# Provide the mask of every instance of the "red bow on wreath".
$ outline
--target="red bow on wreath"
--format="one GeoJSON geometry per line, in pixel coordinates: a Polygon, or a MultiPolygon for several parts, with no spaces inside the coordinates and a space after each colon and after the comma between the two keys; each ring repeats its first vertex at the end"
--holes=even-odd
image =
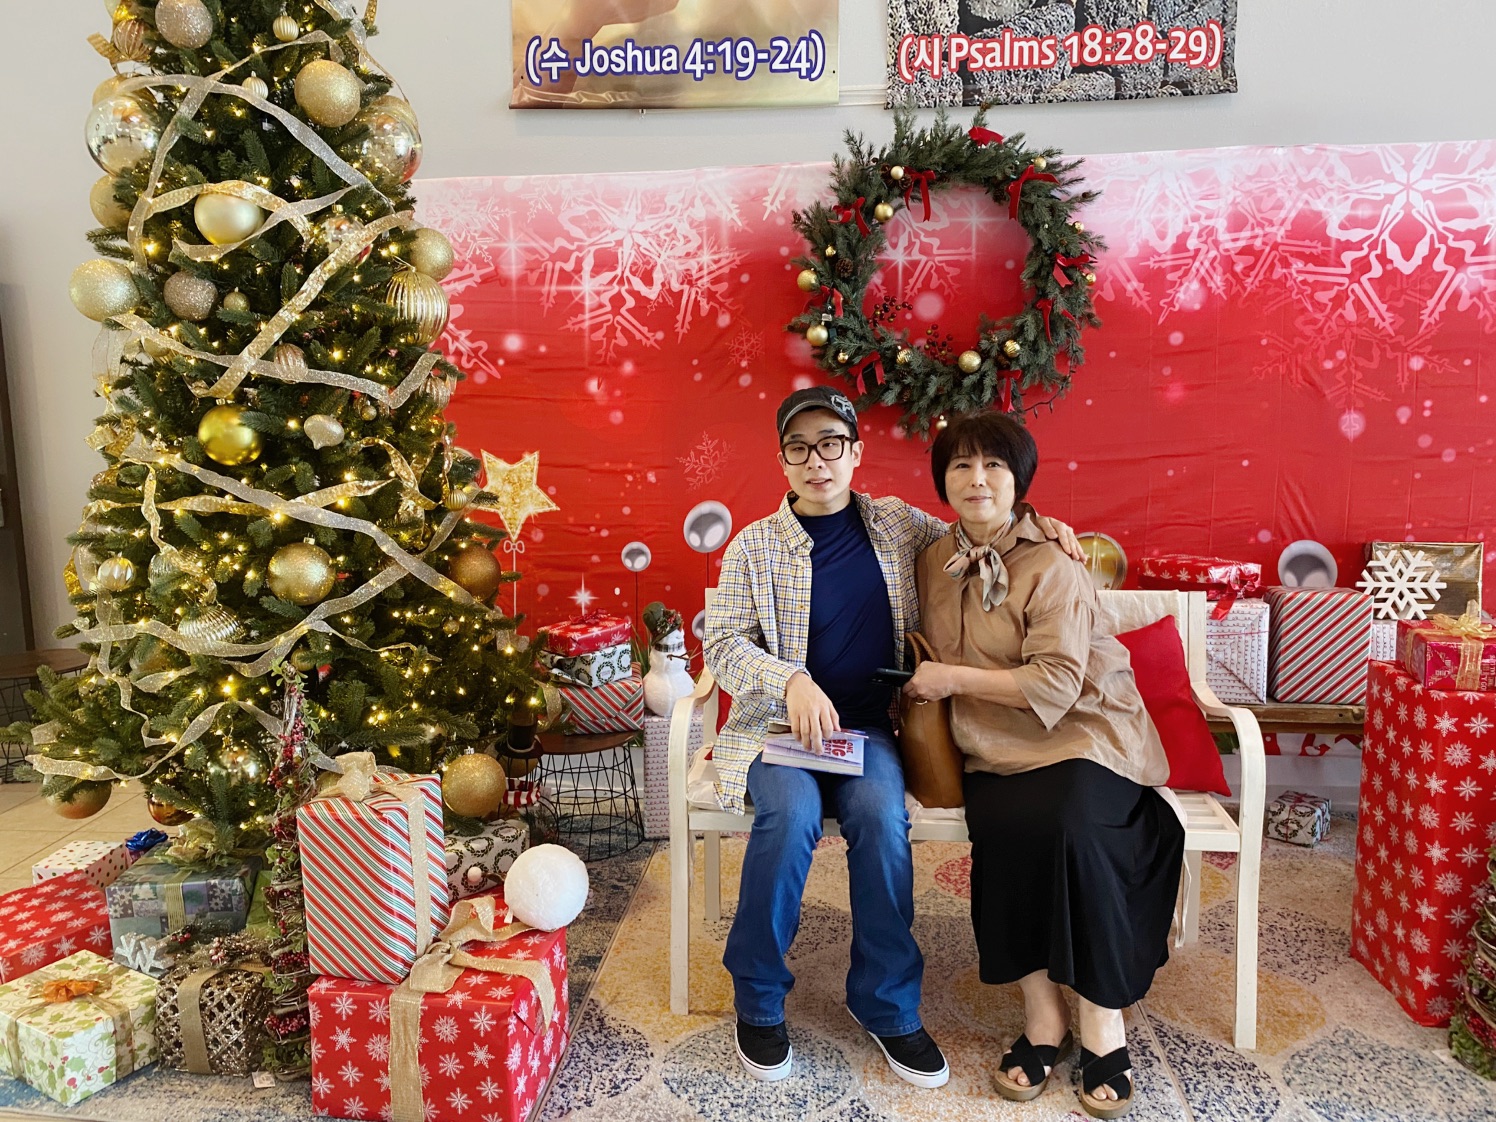
{"type": "Polygon", "coordinates": [[[903,189],[903,198],[906,209],[910,207],[912,194],[916,186],[921,187],[924,209],[924,216],[923,220],[928,221],[932,217],[931,202],[931,191],[936,173],[932,170],[920,170],[906,170],[903,189]]]}
{"type": "MultiPolygon", "coordinates": [[[[1051,299],[1045,298],[1037,301],[1035,306],[1040,312],[1046,335],[1046,340],[1052,343],[1053,339],[1051,331],[1051,320],[1054,303],[1051,299]]],[[[1078,323],[1073,315],[1067,310],[1062,309],[1061,314],[1067,318],[1078,327],[1078,323]]]]}
{"type": "Polygon", "coordinates": [[[833,208],[837,216],[837,224],[846,224],[855,217],[859,231],[862,236],[867,236],[870,230],[863,213],[863,209],[866,203],[866,197],[859,197],[854,206],[837,206],[833,208]]]}
{"type": "Polygon", "coordinates": [[[974,144],[980,147],[990,143],[1002,144],[1005,138],[1000,134],[987,128],[978,126],[970,129],[967,134],[974,144]]]}
{"type": "Polygon", "coordinates": [[[1084,266],[1092,262],[1092,258],[1087,252],[1074,256],[1057,255],[1053,273],[1054,280],[1062,287],[1068,287],[1076,282],[1065,272],[1065,268],[1084,266]]]}
{"type": "Polygon", "coordinates": [[[1010,369],[1001,372],[1002,384],[1001,396],[1002,412],[1006,414],[1012,411],[1012,390],[1013,382],[1022,376],[1022,371],[1018,369],[1010,369]]]}
{"type": "Polygon", "coordinates": [[[1010,219],[1018,220],[1022,188],[1028,181],[1059,183],[1054,175],[1038,171],[1033,165],[1028,165],[1016,180],[1011,183],[1008,188],[1010,207],[1010,219]]]}

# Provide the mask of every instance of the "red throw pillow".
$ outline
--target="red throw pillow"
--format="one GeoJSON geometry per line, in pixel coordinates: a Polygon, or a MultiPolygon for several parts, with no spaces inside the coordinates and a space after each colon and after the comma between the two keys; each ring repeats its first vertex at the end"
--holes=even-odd
{"type": "Polygon", "coordinates": [[[1219,752],[1206,721],[1193,698],[1182,642],[1174,618],[1169,614],[1148,626],[1115,636],[1130,652],[1132,668],[1143,702],[1159,734],[1170,765],[1169,787],[1183,790],[1204,791],[1230,796],[1219,752]]]}

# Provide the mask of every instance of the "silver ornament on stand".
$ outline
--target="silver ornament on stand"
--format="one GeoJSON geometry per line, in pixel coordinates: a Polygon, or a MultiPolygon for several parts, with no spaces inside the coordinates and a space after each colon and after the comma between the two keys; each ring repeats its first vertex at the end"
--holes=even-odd
{"type": "Polygon", "coordinates": [[[202,0],[160,0],[155,9],[155,20],[157,29],[165,40],[178,48],[195,50],[204,46],[210,41],[214,30],[213,17],[202,0]]]}
{"type": "Polygon", "coordinates": [[[133,97],[118,95],[100,100],[89,112],[85,125],[85,140],[90,154],[104,171],[118,175],[154,153],[161,136],[161,130],[152,114],[133,97]]]}

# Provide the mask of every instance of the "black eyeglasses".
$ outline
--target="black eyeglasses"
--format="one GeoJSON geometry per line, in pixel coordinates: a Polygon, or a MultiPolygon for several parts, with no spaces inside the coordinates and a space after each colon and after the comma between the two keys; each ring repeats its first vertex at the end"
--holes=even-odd
{"type": "Polygon", "coordinates": [[[786,463],[793,466],[799,466],[807,463],[813,448],[822,461],[830,462],[841,458],[847,446],[854,441],[849,436],[832,436],[823,439],[812,445],[797,441],[783,445],[781,451],[786,463]]]}

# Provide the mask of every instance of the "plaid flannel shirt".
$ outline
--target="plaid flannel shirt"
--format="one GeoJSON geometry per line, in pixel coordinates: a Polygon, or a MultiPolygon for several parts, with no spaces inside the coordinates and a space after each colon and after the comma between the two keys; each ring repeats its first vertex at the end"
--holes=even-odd
{"type": "MultiPolygon", "coordinates": [[[[749,768],[762,748],[770,720],[787,720],[786,687],[794,673],[805,668],[812,588],[811,539],[790,507],[794,494],[788,494],[775,514],[746,526],[726,548],[716,594],[706,620],[704,662],[733,701],[728,719],[712,751],[718,774],[718,798],[724,810],[742,812],[749,768]]],[[[893,617],[896,665],[902,665],[904,635],[920,625],[913,563],[923,550],[949,532],[949,524],[895,497],[876,498],[853,492],[885,581],[893,617]]]]}

